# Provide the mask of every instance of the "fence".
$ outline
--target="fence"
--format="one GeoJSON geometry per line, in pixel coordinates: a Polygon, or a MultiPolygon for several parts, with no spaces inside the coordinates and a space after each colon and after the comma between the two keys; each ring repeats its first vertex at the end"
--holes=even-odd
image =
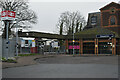
{"type": "MultiPolygon", "coordinates": [[[[36,48],[33,49],[38,50],[34,52],[37,52],[38,54],[62,54],[65,53],[65,46],[62,46],[60,48],[55,48],[49,45],[44,45],[43,47],[39,47],[38,45],[36,48]],[[37,49],[36,49],[37,48],[37,49]]],[[[19,52],[20,54],[28,54],[33,52],[31,52],[31,47],[21,47],[19,48],[20,51],[19,52]]]]}
{"type": "Polygon", "coordinates": [[[65,52],[65,46],[63,46],[56,48],[49,45],[50,46],[44,46],[43,49],[44,54],[64,54],[65,52]]]}

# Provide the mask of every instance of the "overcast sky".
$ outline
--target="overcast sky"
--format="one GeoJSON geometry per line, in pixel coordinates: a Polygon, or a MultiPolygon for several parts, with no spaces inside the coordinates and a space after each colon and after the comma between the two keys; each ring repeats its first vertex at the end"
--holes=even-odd
{"type": "Polygon", "coordinates": [[[77,11],[81,12],[81,14],[85,17],[86,21],[88,17],[88,13],[96,12],[100,11],[98,10],[103,7],[107,4],[113,1],[116,2],[120,1],[118,0],[49,0],[49,3],[48,0],[30,0],[30,8],[35,11],[38,17],[38,21],[36,25],[33,25],[32,31],[33,30],[43,32],[49,32],[54,33],[52,32],[56,31],[56,25],[58,21],[58,19],[61,13],[65,12],[66,11],[71,11],[69,12],[77,11]]]}

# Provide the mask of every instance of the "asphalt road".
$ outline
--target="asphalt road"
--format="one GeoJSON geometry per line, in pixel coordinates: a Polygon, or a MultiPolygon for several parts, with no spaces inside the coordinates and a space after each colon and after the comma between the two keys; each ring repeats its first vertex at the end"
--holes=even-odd
{"type": "MultiPolygon", "coordinates": [[[[67,63],[60,63],[61,64],[54,63],[55,62],[59,59],[59,58],[56,58],[56,61],[52,60],[54,59],[46,59],[45,57],[45,59],[42,63],[40,62],[38,64],[29,66],[19,67],[3,69],[3,78],[118,78],[118,64],[116,64],[117,62],[117,56],[108,56],[104,57],[105,56],[97,58],[95,57],[87,57],[88,61],[89,60],[88,64],[87,62],[83,63],[76,64],[75,62],[75,64],[71,63],[72,64],[65,62],[67,63]],[[51,60],[52,61],[54,62],[49,64],[50,63],[44,63],[51,60]],[[103,64],[101,63],[102,59],[107,60],[103,62],[103,64]],[[108,62],[110,64],[105,64],[108,62]],[[95,64],[95,60],[97,61],[95,64]],[[93,59],[94,61],[92,64],[93,59]],[[91,60],[91,62],[89,61],[91,60]],[[97,63],[98,62],[100,63],[97,63]]],[[[77,61],[82,58],[83,58],[82,60],[84,61],[84,58],[86,60],[86,57],[73,57],[73,59],[77,61]]],[[[68,57],[60,57],[64,59],[64,60],[66,59],[68,60],[68,57]]],[[[70,62],[71,62],[71,61],[67,61],[70,62]]],[[[39,61],[41,60],[37,60],[39,61]]],[[[59,62],[59,60],[58,61],[59,62]]]]}

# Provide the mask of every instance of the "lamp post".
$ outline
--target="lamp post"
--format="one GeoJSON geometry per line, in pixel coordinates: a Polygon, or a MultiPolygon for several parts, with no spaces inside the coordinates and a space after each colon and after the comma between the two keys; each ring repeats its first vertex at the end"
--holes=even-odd
{"type": "Polygon", "coordinates": [[[18,33],[17,24],[16,27],[16,56],[18,56],[18,33]]]}
{"type": "Polygon", "coordinates": [[[74,41],[75,43],[74,36],[74,27],[73,30],[73,57],[74,55],[74,41]]]}
{"type": "Polygon", "coordinates": [[[17,22],[18,24],[17,19],[17,18],[14,19],[17,20],[13,22],[16,23],[16,56],[18,56],[18,29],[17,26],[18,28],[17,22]]]}

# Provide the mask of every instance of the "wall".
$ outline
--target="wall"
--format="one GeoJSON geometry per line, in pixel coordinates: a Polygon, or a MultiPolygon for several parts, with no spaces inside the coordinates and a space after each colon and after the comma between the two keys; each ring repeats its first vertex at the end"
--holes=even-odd
{"type": "Polygon", "coordinates": [[[119,16],[120,12],[119,14],[120,10],[120,5],[115,3],[110,3],[110,4],[105,7],[106,8],[101,9],[101,26],[104,27],[118,27],[119,26],[120,28],[120,22],[119,24],[120,19],[119,21],[120,14],[119,16]],[[113,16],[116,18],[116,25],[114,26],[115,25],[110,25],[109,21],[110,23],[110,17],[113,16]],[[111,10],[113,7],[115,10],[112,14],[111,10]]]}

